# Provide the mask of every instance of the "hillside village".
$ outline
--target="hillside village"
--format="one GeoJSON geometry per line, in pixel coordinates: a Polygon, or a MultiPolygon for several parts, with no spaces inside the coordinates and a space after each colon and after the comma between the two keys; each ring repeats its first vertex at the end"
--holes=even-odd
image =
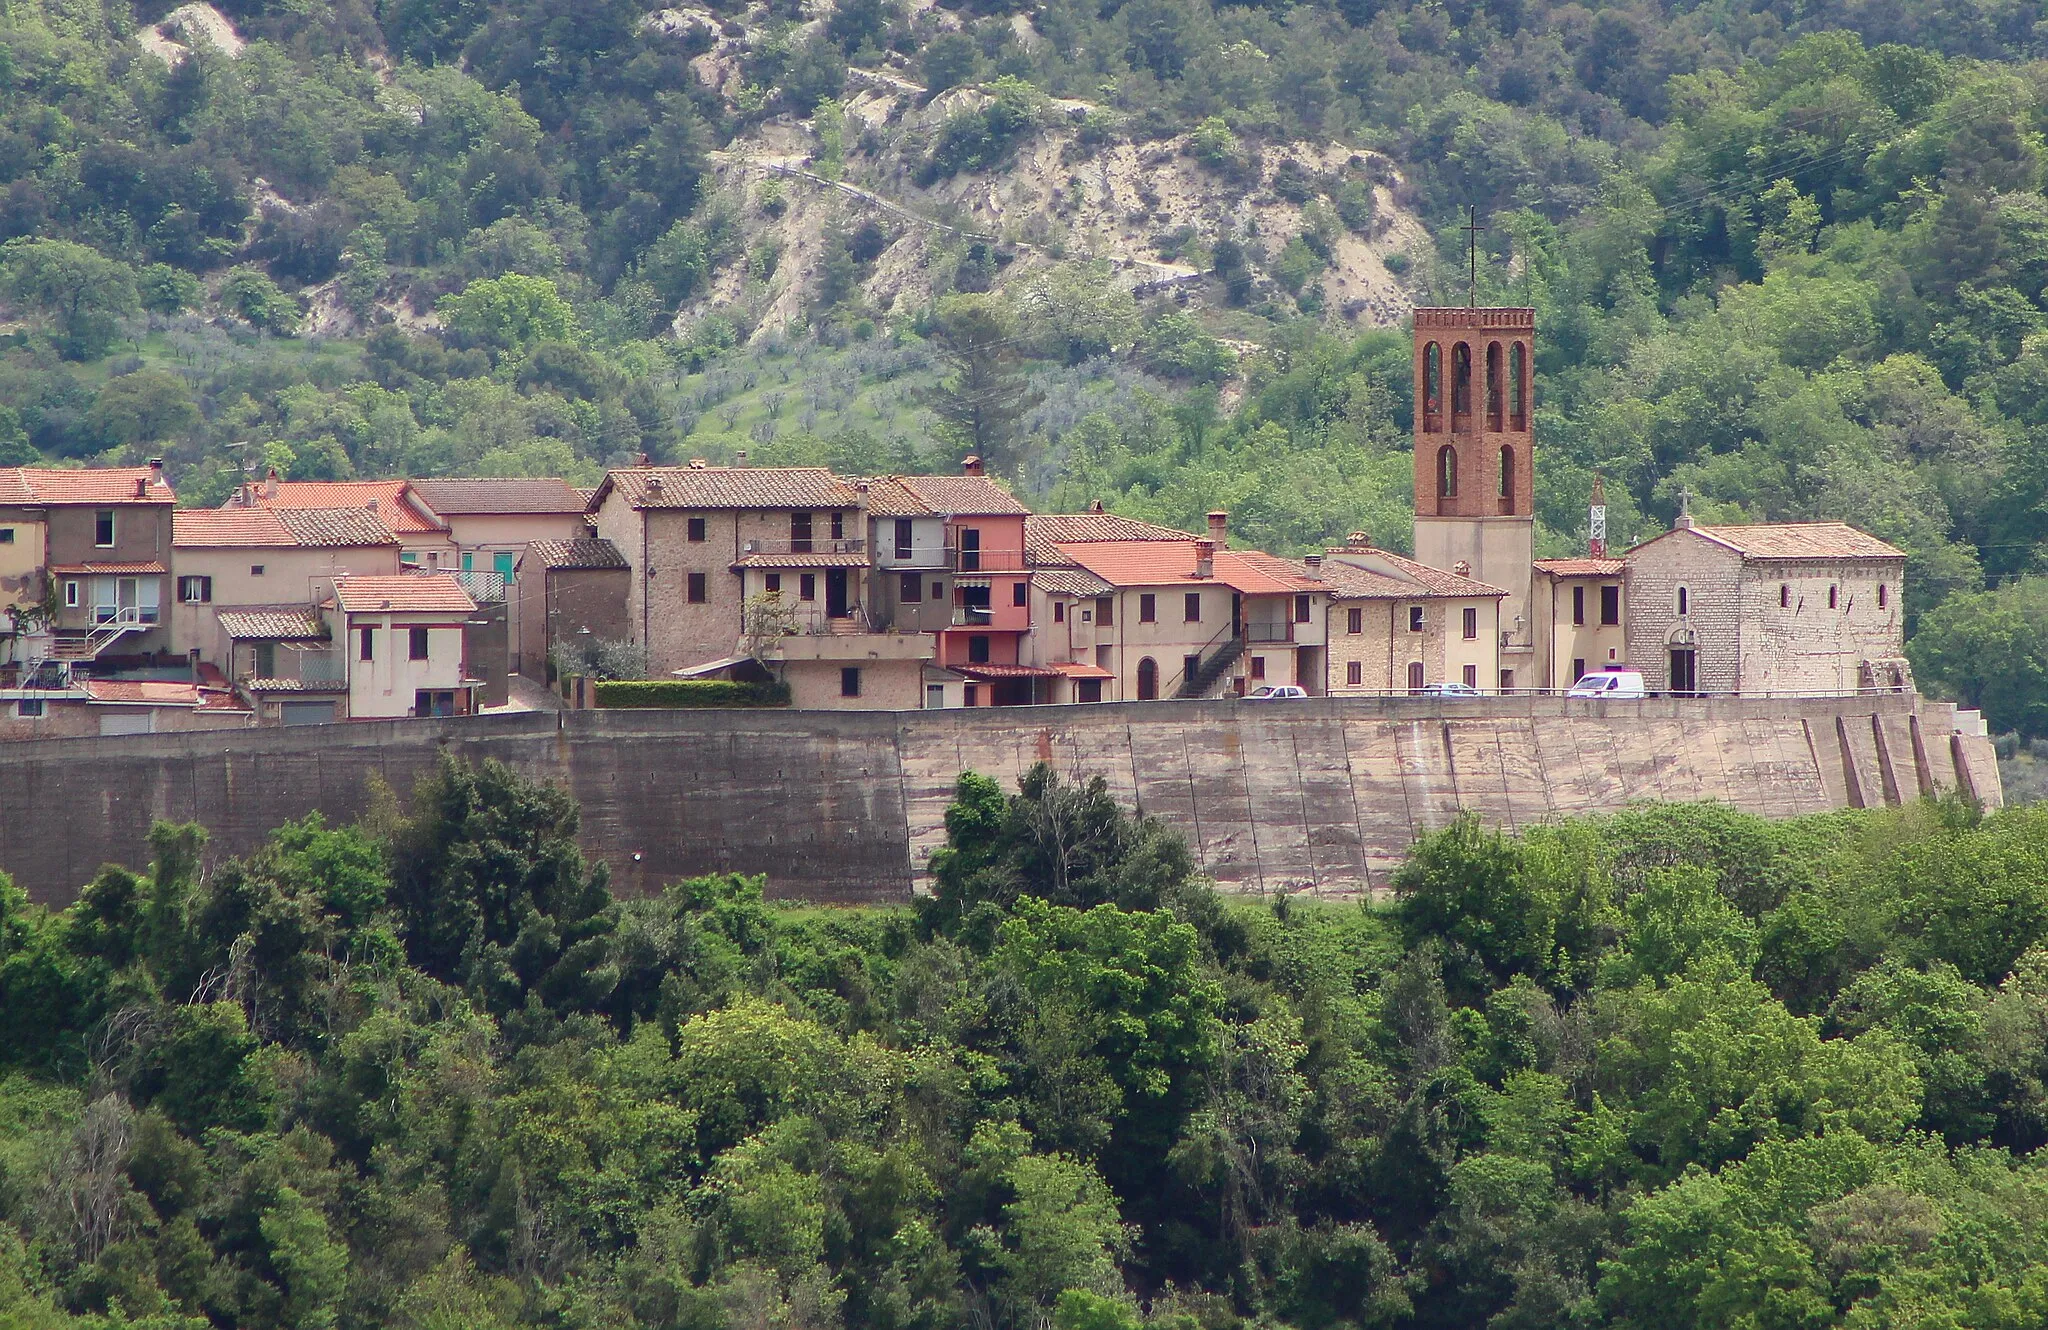
{"type": "Polygon", "coordinates": [[[17,738],[472,714],[509,704],[514,677],[586,706],[594,678],[713,680],[769,686],[758,695],[802,708],[894,710],[1207,698],[1424,694],[1453,698],[1565,690],[1590,674],[1636,671],[1650,690],[1680,694],[1816,695],[1911,689],[1903,648],[1904,553],[1843,523],[1703,525],[1683,511],[1674,529],[1613,556],[1596,539],[1582,558],[1534,559],[1533,310],[1422,309],[1415,313],[1415,559],[1377,547],[1369,532],[1296,560],[1241,547],[1221,509],[1196,533],[1105,512],[1033,513],[971,456],[957,475],[840,476],[825,468],[642,464],[612,469],[589,491],[552,478],[246,482],[218,509],[180,508],[160,462],[133,468],[0,470],[0,587],[8,597],[2,735],[17,738]]]}

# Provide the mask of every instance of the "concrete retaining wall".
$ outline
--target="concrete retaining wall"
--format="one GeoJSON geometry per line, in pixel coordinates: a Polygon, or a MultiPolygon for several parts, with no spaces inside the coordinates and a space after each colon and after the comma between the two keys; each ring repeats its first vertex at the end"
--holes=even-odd
{"type": "Polygon", "coordinates": [[[106,860],[141,865],[152,819],[196,820],[211,828],[217,853],[247,852],[276,824],[315,808],[342,822],[366,808],[373,774],[405,794],[443,747],[471,760],[492,756],[532,775],[565,782],[582,804],[587,851],[610,862],[620,891],[650,894],[680,876],[729,870],[768,874],[774,895],[841,901],[902,900],[918,887],[931,851],[944,842],[943,813],[959,772],[974,769],[1010,782],[1039,759],[1066,773],[1104,776],[1119,798],[1184,830],[1206,871],[1235,888],[1341,894],[1382,887],[1414,836],[1468,808],[1509,829],[1644,799],[1717,799],[1766,816],[1887,803],[1957,787],[1992,805],[2002,798],[1989,740],[1955,734],[1951,708],[1909,697],[1810,700],[1698,699],[1595,703],[1536,697],[1469,703],[1403,698],[1327,699],[1283,703],[1167,702],[932,712],[578,712],[0,744],[0,865],[38,901],[65,902],[106,860]]]}

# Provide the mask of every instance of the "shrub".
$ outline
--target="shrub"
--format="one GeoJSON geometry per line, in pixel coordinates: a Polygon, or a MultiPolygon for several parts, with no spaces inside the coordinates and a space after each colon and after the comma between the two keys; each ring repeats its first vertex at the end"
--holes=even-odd
{"type": "Polygon", "coordinates": [[[618,680],[596,682],[593,690],[597,707],[607,709],[634,709],[786,706],[790,702],[787,684],[738,682],[719,680],[618,680]]]}

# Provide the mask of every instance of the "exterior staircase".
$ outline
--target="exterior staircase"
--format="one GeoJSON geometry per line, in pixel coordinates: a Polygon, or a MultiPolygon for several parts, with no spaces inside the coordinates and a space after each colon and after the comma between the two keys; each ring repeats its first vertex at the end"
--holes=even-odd
{"type": "Polygon", "coordinates": [[[1177,695],[1181,698],[1192,699],[1206,697],[1214,686],[1242,655],[1246,647],[1246,638],[1241,634],[1232,634],[1213,652],[1203,657],[1193,674],[1184,679],[1177,695]]]}

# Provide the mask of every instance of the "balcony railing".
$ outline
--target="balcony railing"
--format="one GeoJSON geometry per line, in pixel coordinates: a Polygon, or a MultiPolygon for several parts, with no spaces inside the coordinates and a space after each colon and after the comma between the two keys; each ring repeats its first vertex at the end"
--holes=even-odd
{"type": "Polygon", "coordinates": [[[815,538],[759,539],[745,541],[741,549],[744,554],[860,554],[866,552],[867,542],[860,538],[815,538]]]}
{"type": "Polygon", "coordinates": [[[988,607],[966,606],[954,606],[951,621],[954,627],[973,626],[988,626],[992,624],[992,609],[988,607]]]}
{"type": "Polygon", "coordinates": [[[346,662],[341,652],[305,652],[300,654],[299,667],[299,677],[302,682],[317,684],[338,684],[346,682],[346,662]]]}
{"type": "Polygon", "coordinates": [[[1255,645],[1290,642],[1294,640],[1294,622],[1249,622],[1245,628],[1245,636],[1249,644],[1255,645]]]}
{"type": "Polygon", "coordinates": [[[456,574],[457,580],[467,594],[480,605],[502,602],[506,599],[507,579],[502,573],[489,570],[464,570],[456,574]]]}

